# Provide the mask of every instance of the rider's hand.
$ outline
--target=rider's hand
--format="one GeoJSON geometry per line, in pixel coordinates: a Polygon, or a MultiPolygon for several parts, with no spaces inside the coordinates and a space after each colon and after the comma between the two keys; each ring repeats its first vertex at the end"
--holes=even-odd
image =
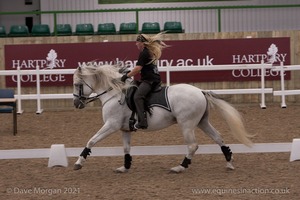
{"type": "Polygon", "coordinates": [[[126,79],[130,78],[126,75],[128,74],[124,74],[121,78],[121,81],[125,83],[126,79]]]}

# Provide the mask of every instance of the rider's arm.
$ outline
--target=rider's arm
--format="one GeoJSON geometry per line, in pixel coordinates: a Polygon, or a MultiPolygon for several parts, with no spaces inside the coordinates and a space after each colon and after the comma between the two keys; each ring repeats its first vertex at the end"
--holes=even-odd
{"type": "Polygon", "coordinates": [[[125,74],[121,77],[121,81],[124,82],[126,81],[126,79],[136,75],[137,74],[141,71],[142,67],[143,66],[138,65],[134,67],[132,71],[131,71],[126,74],[125,74]]]}
{"type": "Polygon", "coordinates": [[[143,67],[138,65],[136,66],[132,69],[132,72],[131,70],[128,74],[127,72],[127,77],[131,77],[137,75],[141,70],[142,68],[143,67]]]}

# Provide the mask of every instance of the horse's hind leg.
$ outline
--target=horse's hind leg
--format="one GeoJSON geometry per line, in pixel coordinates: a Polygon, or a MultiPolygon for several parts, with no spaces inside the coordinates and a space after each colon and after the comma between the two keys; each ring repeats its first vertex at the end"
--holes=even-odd
{"type": "Polygon", "coordinates": [[[119,173],[123,173],[128,172],[131,166],[132,156],[130,154],[131,144],[130,146],[131,140],[131,132],[123,132],[122,136],[123,140],[124,156],[124,165],[116,169],[115,172],[119,173]]]}
{"type": "Polygon", "coordinates": [[[202,130],[210,137],[220,146],[223,153],[227,162],[227,168],[232,169],[234,169],[234,167],[232,163],[232,153],[229,147],[225,145],[221,136],[220,135],[220,134],[210,123],[207,116],[204,116],[204,117],[197,126],[202,130]]]}
{"type": "Polygon", "coordinates": [[[181,164],[175,167],[171,168],[171,172],[174,172],[179,173],[185,170],[191,164],[191,160],[193,156],[197,150],[198,148],[198,144],[197,144],[194,132],[194,130],[189,128],[184,129],[182,128],[183,129],[183,133],[184,139],[187,145],[188,151],[188,153],[184,159],[181,164]]]}

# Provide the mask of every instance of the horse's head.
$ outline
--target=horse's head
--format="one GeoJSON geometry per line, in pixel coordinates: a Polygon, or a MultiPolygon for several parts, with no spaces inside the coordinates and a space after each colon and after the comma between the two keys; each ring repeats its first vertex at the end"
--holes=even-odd
{"type": "Polygon", "coordinates": [[[89,96],[93,93],[93,83],[92,76],[91,76],[86,73],[86,69],[83,67],[78,67],[75,71],[75,72],[73,76],[73,102],[75,107],[79,109],[80,109],[84,108],[87,100],[89,100],[89,96]]]}
{"type": "Polygon", "coordinates": [[[126,70],[122,68],[122,69],[117,65],[103,65],[99,66],[95,65],[89,65],[87,66],[78,67],[75,71],[73,78],[73,97],[74,95],[73,102],[75,107],[80,109],[84,108],[86,104],[96,99],[102,95],[112,90],[121,92],[125,88],[129,86],[125,86],[123,82],[119,79],[126,70]],[[97,93],[97,95],[93,97],[88,97],[93,93],[97,93]]]}

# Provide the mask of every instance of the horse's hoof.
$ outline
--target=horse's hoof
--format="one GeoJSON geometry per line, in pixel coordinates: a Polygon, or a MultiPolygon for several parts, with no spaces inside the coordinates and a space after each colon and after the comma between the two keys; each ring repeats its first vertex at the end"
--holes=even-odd
{"type": "Polygon", "coordinates": [[[226,167],[231,170],[234,170],[235,169],[232,163],[231,162],[227,162],[226,167]]]}
{"type": "Polygon", "coordinates": [[[82,167],[83,166],[79,164],[75,164],[73,168],[73,170],[80,170],[82,167]]]}
{"type": "Polygon", "coordinates": [[[180,173],[186,170],[185,169],[183,166],[179,165],[178,166],[171,168],[170,171],[172,173],[180,173]]]}
{"type": "Polygon", "coordinates": [[[120,167],[115,170],[113,170],[117,173],[126,173],[130,170],[128,169],[127,169],[123,166],[121,167],[120,167]]]}

